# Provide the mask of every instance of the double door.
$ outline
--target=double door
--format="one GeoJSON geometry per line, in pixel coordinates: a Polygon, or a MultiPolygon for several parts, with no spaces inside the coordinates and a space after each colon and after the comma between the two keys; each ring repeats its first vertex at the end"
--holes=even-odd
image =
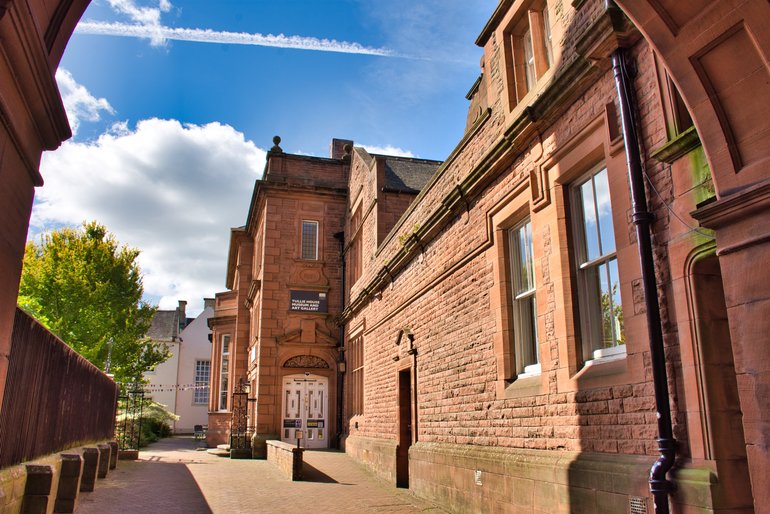
{"type": "Polygon", "coordinates": [[[281,440],[292,444],[296,444],[298,430],[302,432],[301,446],[308,448],[327,448],[329,432],[328,427],[328,378],[309,374],[285,376],[283,380],[283,395],[281,440]]]}

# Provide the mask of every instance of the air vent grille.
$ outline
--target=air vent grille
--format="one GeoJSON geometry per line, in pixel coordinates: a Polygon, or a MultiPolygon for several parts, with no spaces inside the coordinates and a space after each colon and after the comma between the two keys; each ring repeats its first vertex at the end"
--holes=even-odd
{"type": "Polygon", "coordinates": [[[647,505],[646,499],[641,497],[630,497],[629,502],[630,514],[648,514],[647,505]]]}

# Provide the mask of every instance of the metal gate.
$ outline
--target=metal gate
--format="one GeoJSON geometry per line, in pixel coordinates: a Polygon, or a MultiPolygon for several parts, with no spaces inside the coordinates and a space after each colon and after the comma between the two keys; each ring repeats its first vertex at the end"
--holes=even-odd
{"type": "Polygon", "coordinates": [[[232,458],[242,458],[251,456],[251,438],[253,430],[248,423],[249,418],[248,413],[249,393],[249,389],[248,385],[241,382],[235,389],[232,395],[232,401],[230,435],[230,454],[232,458]]]}
{"type": "Polygon", "coordinates": [[[142,417],[144,402],[144,390],[135,390],[129,392],[124,396],[119,397],[117,406],[115,436],[119,446],[120,450],[138,450],[141,443],[141,437],[142,417]]]}

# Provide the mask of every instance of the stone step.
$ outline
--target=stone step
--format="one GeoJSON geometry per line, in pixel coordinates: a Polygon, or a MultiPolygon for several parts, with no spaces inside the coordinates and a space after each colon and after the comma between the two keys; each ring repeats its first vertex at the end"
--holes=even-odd
{"type": "Polygon", "coordinates": [[[207,453],[220,457],[225,457],[229,458],[230,456],[229,445],[219,445],[222,446],[228,446],[228,449],[226,450],[219,447],[215,448],[211,448],[207,450],[206,449],[207,453]]]}
{"type": "Polygon", "coordinates": [[[230,449],[230,445],[228,444],[219,444],[221,445],[217,445],[217,448],[221,450],[229,451],[230,449]]]}

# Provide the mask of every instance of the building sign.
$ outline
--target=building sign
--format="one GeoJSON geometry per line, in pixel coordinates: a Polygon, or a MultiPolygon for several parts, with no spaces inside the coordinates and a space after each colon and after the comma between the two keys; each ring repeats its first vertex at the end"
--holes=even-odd
{"type": "Polygon", "coordinates": [[[323,313],[327,312],[327,293],[323,292],[312,291],[290,290],[290,311],[307,312],[319,312],[323,313]]]}
{"type": "Polygon", "coordinates": [[[310,419],[308,420],[307,421],[307,428],[324,428],[324,424],[325,420],[321,419],[312,420],[310,419]]]}
{"type": "Polygon", "coordinates": [[[301,428],[302,426],[302,420],[300,419],[284,419],[283,422],[284,428],[301,428]]]}

